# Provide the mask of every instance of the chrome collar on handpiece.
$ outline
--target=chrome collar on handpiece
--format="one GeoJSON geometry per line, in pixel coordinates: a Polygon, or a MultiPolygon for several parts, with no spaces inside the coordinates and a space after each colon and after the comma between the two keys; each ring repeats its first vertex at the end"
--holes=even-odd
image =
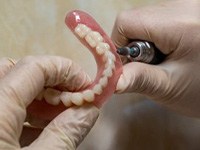
{"type": "Polygon", "coordinates": [[[164,60],[165,56],[165,55],[158,50],[154,45],[154,44],[149,42],[143,41],[136,41],[132,42],[128,45],[124,47],[120,48],[117,49],[117,53],[121,55],[126,56],[131,62],[134,61],[147,63],[152,64],[157,64],[164,60]]]}

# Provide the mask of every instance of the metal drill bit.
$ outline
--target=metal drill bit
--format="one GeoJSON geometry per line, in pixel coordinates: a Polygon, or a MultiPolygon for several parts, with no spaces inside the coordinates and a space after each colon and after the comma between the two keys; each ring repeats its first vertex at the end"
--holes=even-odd
{"type": "Polygon", "coordinates": [[[117,51],[118,54],[125,56],[130,55],[132,57],[137,57],[140,53],[140,52],[139,48],[135,47],[130,47],[132,48],[128,47],[121,47],[123,48],[118,48],[117,51]]]}
{"type": "Polygon", "coordinates": [[[117,51],[117,53],[124,56],[129,55],[129,49],[131,48],[127,47],[121,47],[123,48],[118,48],[117,51]]]}

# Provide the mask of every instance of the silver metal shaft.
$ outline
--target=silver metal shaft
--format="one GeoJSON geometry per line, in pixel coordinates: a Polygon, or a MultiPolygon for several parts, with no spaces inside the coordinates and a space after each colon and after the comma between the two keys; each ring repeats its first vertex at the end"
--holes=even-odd
{"type": "Polygon", "coordinates": [[[117,49],[117,53],[126,57],[131,61],[135,61],[147,63],[154,64],[160,63],[165,57],[166,56],[157,49],[156,48],[153,43],[151,43],[144,41],[135,41],[124,47],[120,48],[117,49]]]}

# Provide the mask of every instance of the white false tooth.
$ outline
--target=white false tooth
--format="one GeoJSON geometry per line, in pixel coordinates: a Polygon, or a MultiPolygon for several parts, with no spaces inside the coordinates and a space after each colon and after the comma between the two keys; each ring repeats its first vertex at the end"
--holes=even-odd
{"type": "Polygon", "coordinates": [[[115,62],[112,60],[108,58],[105,64],[105,68],[112,67],[110,68],[115,69],[115,62]]]}
{"type": "Polygon", "coordinates": [[[72,93],[71,98],[72,103],[78,106],[79,106],[83,104],[83,95],[80,93],[72,93]]]}
{"type": "Polygon", "coordinates": [[[90,33],[86,35],[85,39],[90,46],[94,48],[97,44],[97,43],[93,38],[91,34],[94,32],[90,32],[90,33]]]}
{"type": "Polygon", "coordinates": [[[58,105],[60,102],[60,97],[59,99],[61,92],[60,91],[49,88],[45,90],[44,94],[44,98],[47,103],[54,105],[58,105]]]}
{"type": "Polygon", "coordinates": [[[111,77],[112,75],[112,68],[110,67],[107,68],[106,67],[103,73],[103,75],[107,77],[111,77]]]}
{"type": "Polygon", "coordinates": [[[110,59],[114,62],[116,61],[116,58],[114,54],[110,51],[106,51],[104,57],[104,61],[107,61],[105,60],[110,59]]]}
{"type": "Polygon", "coordinates": [[[93,32],[88,33],[85,38],[85,39],[90,46],[94,48],[95,47],[98,45],[96,44],[103,41],[103,37],[100,35],[101,34],[95,31],[91,31],[93,32]]]}
{"type": "Polygon", "coordinates": [[[62,92],[62,95],[61,93],[60,98],[62,102],[66,107],[70,107],[72,105],[71,98],[71,94],[73,93],[69,92],[62,92]]]}
{"type": "Polygon", "coordinates": [[[109,44],[102,42],[100,42],[100,44],[99,42],[96,48],[96,50],[97,54],[101,55],[105,53],[105,52],[110,50],[110,48],[109,44]]]}
{"type": "Polygon", "coordinates": [[[103,42],[103,38],[99,32],[93,31],[92,35],[94,40],[98,43],[101,42],[103,42]]]}
{"type": "Polygon", "coordinates": [[[103,92],[102,87],[100,84],[96,84],[93,88],[94,89],[92,89],[95,94],[99,95],[103,92]]]}
{"type": "Polygon", "coordinates": [[[88,102],[93,102],[94,100],[94,92],[91,90],[87,90],[82,93],[83,95],[84,100],[88,102]]]}
{"type": "Polygon", "coordinates": [[[84,38],[90,31],[91,33],[91,29],[85,25],[83,24],[78,24],[75,29],[76,30],[74,30],[77,35],[82,38],[84,38]]]}
{"type": "Polygon", "coordinates": [[[103,87],[106,87],[108,83],[108,78],[105,76],[103,77],[99,80],[99,84],[103,87]]]}

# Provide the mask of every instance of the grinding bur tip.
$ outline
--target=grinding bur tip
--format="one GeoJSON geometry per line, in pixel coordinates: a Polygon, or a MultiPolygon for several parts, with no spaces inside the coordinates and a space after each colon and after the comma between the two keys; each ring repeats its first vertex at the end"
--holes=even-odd
{"type": "Polygon", "coordinates": [[[129,54],[129,50],[128,47],[121,47],[123,48],[118,48],[117,51],[118,54],[123,55],[128,55],[129,54]]]}

